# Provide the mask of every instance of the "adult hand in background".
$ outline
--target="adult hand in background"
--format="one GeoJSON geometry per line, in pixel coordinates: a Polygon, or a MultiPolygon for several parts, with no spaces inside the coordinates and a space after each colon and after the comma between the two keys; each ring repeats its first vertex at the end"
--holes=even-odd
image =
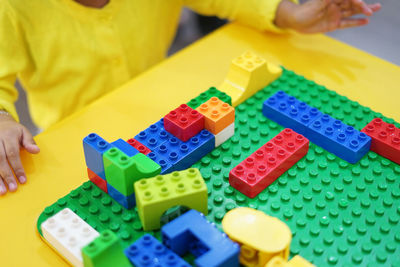
{"type": "Polygon", "coordinates": [[[369,19],[364,17],[353,18],[354,15],[361,15],[370,16],[381,9],[381,4],[377,3],[371,4],[367,4],[361,0],[310,0],[300,5],[295,4],[288,0],[282,0],[277,10],[275,22],[276,25],[281,28],[293,29],[301,33],[321,33],[352,27],[365,25],[369,23],[369,19]]]}
{"type": "Polygon", "coordinates": [[[0,117],[0,195],[4,195],[7,191],[7,186],[9,191],[16,191],[18,186],[15,177],[22,184],[26,182],[27,178],[20,159],[20,149],[24,148],[29,152],[34,154],[39,153],[40,149],[36,144],[30,132],[22,125],[18,123],[9,115],[5,114],[1,114],[0,117]]]}

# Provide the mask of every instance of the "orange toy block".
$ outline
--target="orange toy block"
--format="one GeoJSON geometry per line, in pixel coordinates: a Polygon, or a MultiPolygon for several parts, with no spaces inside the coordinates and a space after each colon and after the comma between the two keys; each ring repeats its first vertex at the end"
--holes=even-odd
{"type": "Polygon", "coordinates": [[[218,97],[213,97],[206,102],[200,105],[196,110],[205,116],[205,128],[213,134],[217,134],[230,125],[234,122],[235,118],[235,111],[233,107],[217,98],[218,97]]]}

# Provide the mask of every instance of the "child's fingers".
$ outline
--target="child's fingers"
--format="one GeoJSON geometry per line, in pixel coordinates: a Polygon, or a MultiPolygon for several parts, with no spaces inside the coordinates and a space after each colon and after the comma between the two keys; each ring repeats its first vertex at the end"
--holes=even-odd
{"type": "Polygon", "coordinates": [[[0,176],[0,195],[2,195],[6,194],[7,190],[7,189],[4,183],[2,178],[0,176]]]}
{"type": "Polygon", "coordinates": [[[16,191],[17,189],[17,184],[14,177],[13,173],[9,165],[7,160],[7,156],[4,147],[4,143],[1,143],[0,146],[0,175],[3,180],[7,183],[9,191],[16,191]]]}
{"type": "Polygon", "coordinates": [[[40,148],[36,145],[36,143],[33,138],[33,137],[29,131],[25,128],[23,128],[23,133],[21,145],[26,149],[29,153],[36,154],[40,152],[40,148]]]}
{"type": "Polygon", "coordinates": [[[361,26],[365,25],[369,23],[369,21],[367,18],[363,18],[355,19],[348,18],[346,19],[341,20],[338,28],[341,29],[353,27],[361,26]]]}
{"type": "Polygon", "coordinates": [[[362,0],[351,0],[351,1],[353,8],[361,11],[360,13],[361,13],[367,16],[371,16],[373,13],[373,12],[367,4],[362,0]]]}
{"type": "Polygon", "coordinates": [[[13,170],[15,175],[21,184],[26,182],[26,175],[21,162],[20,158],[19,149],[19,145],[17,141],[18,140],[8,140],[8,141],[4,143],[4,146],[7,158],[9,163],[13,170]]]}
{"type": "Polygon", "coordinates": [[[381,8],[381,4],[379,3],[374,3],[376,4],[371,4],[367,6],[374,12],[376,12],[380,10],[381,8]]]}

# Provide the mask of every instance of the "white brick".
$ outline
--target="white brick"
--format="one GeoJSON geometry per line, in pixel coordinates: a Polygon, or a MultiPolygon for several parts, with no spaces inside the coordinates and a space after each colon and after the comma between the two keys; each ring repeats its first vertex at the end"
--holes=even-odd
{"type": "Polygon", "coordinates": [[[215,147],[217,147],[223,143],[227,140],[234,135],[235,127],[234,123],[232,123],[220,132],[219,133],[215,135],[215,147]]]}

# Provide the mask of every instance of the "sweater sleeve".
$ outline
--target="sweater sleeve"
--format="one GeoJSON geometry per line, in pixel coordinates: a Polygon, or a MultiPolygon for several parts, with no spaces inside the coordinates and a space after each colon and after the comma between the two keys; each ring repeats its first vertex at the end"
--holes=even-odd
{"type": "MultiPolygon", "coordinates": [[[[221,18],[237,21],[241,23],[263,31],[265,30],[277,32],[283,31],[275,25],[274,22],[277,9],[282,0],[184,0],[184,4],[188,7],[201,14],[206,15],[215,15],[221,18]]],[[[297,3],[297,0],[290,0],[296,3],[297,3]]]]}
{"type": "Polygon", "coordinates": [[[0,1],[0,77],[0,109],[3,109],[9,112],[17,121],[18,117],[14,104],[18,97],[18,92],[14,85],[18,74],[25,68],[27,60],[26,55],[25,43],[22,37],[22,33],[17,21],[14,10],[10,7],[7,1],[0,1]]]}

